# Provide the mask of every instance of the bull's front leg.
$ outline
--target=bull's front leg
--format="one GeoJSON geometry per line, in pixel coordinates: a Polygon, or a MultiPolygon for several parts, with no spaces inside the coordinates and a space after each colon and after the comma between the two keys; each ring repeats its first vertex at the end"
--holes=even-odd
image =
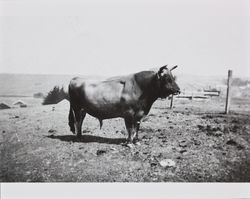
{"type": "Polygon", "coordinates": [[[138,134],[140,126],[140,121],[136,121],[135,124],[135,137],[133,141],[135,145],[140,145],[138,134]]]}
{"type": "Polygon", "coordinates": [[[128,133],[128,138],[126,143],[126,147],[127,146],[130,148],[134,147],[133,146],[133,141],[136,135],[135,123],[134,122],[132,119],[125,118],[125,121],[126,129],[128,133]]]}

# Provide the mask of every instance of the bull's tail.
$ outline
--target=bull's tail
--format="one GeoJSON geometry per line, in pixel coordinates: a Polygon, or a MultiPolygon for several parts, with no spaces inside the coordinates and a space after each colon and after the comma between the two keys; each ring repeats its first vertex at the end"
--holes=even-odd
{"type": "Polygon", "coordinates": [[[68,124],[72,133],[75,134],[74,118],[74,115],[73,110],[71,104],[70,107],[68,119],[68,124]]]}
{"type": "Polygon", "coordinates": [[[101,119],[99,119],[100,126],[100,130],[102,128],[103,124],[103,120],[101,119]]]}
{"type": "Polygon", "coordinates": [[[70,101],[70,99],[69,94],[67,89],[66,91],[63,87],[63,90],[64,98],[69,101],[70,101]]]}

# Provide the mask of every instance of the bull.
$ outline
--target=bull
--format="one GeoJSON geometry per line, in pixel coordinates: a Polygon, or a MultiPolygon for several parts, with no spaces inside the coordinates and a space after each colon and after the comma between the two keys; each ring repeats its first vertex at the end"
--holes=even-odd
{"type": "Polygon", "coordinates": [[[180,94],[180,89],[175,80],[171,72],[176,66],[169,69],[165,66],[160,67],[158,71],[144,71],[129,75],[110,78],[103,81],[93,81],[87,80],[77,77],[73,78],[70,82],[68,89],[70,105],[69,116],[69,126],[71,131],[79,137],[81,137],[82,123],[87,113],[92,116],[98,119],[100,123],[100,129],[104,121],[102,120],[120,117],[124,119],[127,132],[128,131],[127,146],[131,147],[135,144],[139,144],[138,133],[140,127],[141,119],[148,114],[154,102],[159,98],[165,98],[171,95],[180,94]]]}

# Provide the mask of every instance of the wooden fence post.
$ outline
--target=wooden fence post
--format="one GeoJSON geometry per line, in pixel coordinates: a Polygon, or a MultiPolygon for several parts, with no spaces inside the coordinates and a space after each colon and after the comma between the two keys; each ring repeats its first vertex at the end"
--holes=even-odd
{"type": "Polygon", "coordinates": [[[173,108],[173,103],[174,95],[171,95],[170,110],[171,109],[173,108]]]}
{"type": "Polygon", "coordinates": [[[227,87],[226,103],[225,110],[225,114],[228,114],[229,113],[230,103],[230,97],[231,93],[230,95],[232,80],[232,70],[228,70],[228,74],[227,87]]]}

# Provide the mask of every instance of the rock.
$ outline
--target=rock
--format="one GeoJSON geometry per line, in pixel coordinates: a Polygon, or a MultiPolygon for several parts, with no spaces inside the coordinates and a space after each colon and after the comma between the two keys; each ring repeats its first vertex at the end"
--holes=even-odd
{"type": "Polygon", "coordinates": [[[207,131],[212,130],[212,126],[211,125],[207,125],[206,130],[209,130],[207,131]]]}
{"type": "Polygon", "coordinates": [[[183,147],[187,147],[187,142],[184,140],[180,142],[179,145],[179,146],[185,148],[183,147]]]}
{"type": "Polygon", "coordinates": [[[162,141],[163,143],[167,142],[167,139],[163,139],[162,141]]]}
{"type": "Polygon", "coordinates": [[[56,132],[56,130],[52,129],[51,129],[47,132],[52,133],[56,132]]]}
{"type": "Polygon", "coordinates": [[[31,171],[27,171],[26,174],[29,175],[31,174],[31,171]]]}
{"type": "Polygon", "coordinates": [[[107,152],[106,150],[97,150],[96,154],[98,155],[98,156],[103,154],[107,152]]]}
{"type": "Polygon", "coordinates": [[[116,151],[116,148],[112,147],[111,146],[110,150],[115,151],[116,151]]]}
{"type": "Polygon", "coordinates": [[[157,136],[159,139],[163,139],[166,138],[166,135],[161,135],[157,136]]]}
{"type": "Polygon", "coordinates": [[[167,167],[175,167],[176,165],[176,164],[173,160],[169,159],[165,159],[159,162],[159,163],[162,167],[166,168],[167,167]]]}
{"type": "Polygon", "coordinates": [[[238,143],[232,139],[228,140],[226,143],[227,145],[236,146],[238,150],[242,150],[246,148],[242,145],[238,143]]]}
{"type": "Polygon", "coordinates": [[[3,109],[10,109],[11,107],[4,103],[0,103],[0,110],[3,109]]]}
{"type": "Polygon", "coordinates": [[[237,144],[237,142],[231,139],[227,141],[226,144],[228,145],[232,145],[236,146],[237,144]]]}
{"type": "Polygon", "coordinates": [[[183,153],[188,151],[186,149],[182,149],[181,151],[180,149],[180,153],[183,153]]]}
{"type": "Polygon", "coordinates": [[[200,141],[195,139],[194,142],[195,145],[200,145],[202,143],[200,141]]]}
{"type": "Polygon", "coordinates": [[[223,131],[225,134],[229,134],[230,132],[230,131],[229,127],[225,126],[223,131]]]}
{"type": "Polygon", "coordinates": [[[241,150],[245,149],[245,147],[239,144],[238,143],[237,149],[241,150]]]}
{"type": "Polygon", "coordinates": [[[150,166],[153,167],[157,166],[157,162],[152,162],[151,161],[150,166]]]}
{"type": "Polygon", "coordinates": [[[155,157],[160,158],[164,157],[163,156],[163,154],[162,153],[158,153],[160,154],[155,157]]]}
{"type": "Polygon", "coordinates": [[[3,130],[2,133],[5,133],[7,131],[3,130]]]}
{"type": "Polygon", "coordinates": [[[27,105],[25,104],[21,104],[20,107],[23,108],[27,107],[27,105]]]}
{"type": "Polygon", "coordinates": [[[206,128],[202,125],[198,125],[196,126],[200,129],[198,130],[202,130],[202,131],[206,128]]]}
{"type": "Polygon", "coordinates": [[[217,131],[213,134],[218,137],[223,135],[223,133],[222,132],[218,130],[219,131],[217,131]]]}

